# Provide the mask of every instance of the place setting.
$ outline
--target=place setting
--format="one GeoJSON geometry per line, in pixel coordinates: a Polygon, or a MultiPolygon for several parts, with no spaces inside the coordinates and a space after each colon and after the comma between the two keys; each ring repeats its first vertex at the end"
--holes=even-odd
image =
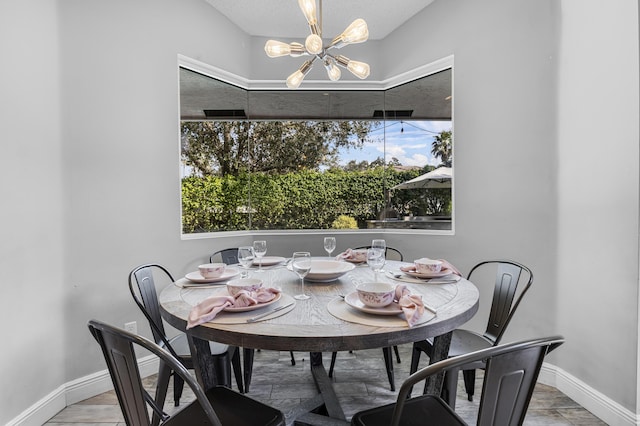
{"type": "Polygon", "coordinates": [[[210,263],[197,266],[199,270],[187,273],[184,278],[175,282],[175,285],[182,288],[204,288],[223,285],[228,281],[234,278],[240,274],[240,270],[234,267],[230,267],[223,263],[210,263]]]}
{"type": "Polygon", "coordinates": [[[205,294],[201,292],[191,292],[180,295],[183,301],[192,307],[188,317],[187,329],[209,322],[228,324],[250,323],[275,318],[285,314],[294,308],[295,302],[292,297],[281,292],[279,288],[263,286],[263,281],[258,278],[238,278],[227,282],[225,286],[212,289],[205,294]]]}
{"type": "Polygon", "coordinates": [[[334,299],[326,307],[332,315],[342,320],[371,326],[394,327],[411,327],[428,322],[437,316],[436,309],[425,304],[422,299],[422,295],[412,292],[410,288],[402,284],[394,284],[386,282],[365,282],[357,285],[356,290],[334,299]]]}
{"type": "MultiPolygon", "coordinates": [[[[304,278],[309,282],[320,283],[327,283],[332,282],[338,279],[355,268],[355,265],[331,259],[321,258],[313,258],[309,256],[309,267],[304,278]]],[[[292,261],[287,265],[287,269],[296,273],[294,262],[292,261]]]]}
{"type": "Polygon", "coordinates": [[[385,271],[385,276],[398,281],[402,281],[411,283],[430,284],[454,284],[460,280],[461,276],[455,267],[448,262],[441,260],[431,259],[425,258],[416,259],[412,265],[400,266],[398,271],[385,271]]]}

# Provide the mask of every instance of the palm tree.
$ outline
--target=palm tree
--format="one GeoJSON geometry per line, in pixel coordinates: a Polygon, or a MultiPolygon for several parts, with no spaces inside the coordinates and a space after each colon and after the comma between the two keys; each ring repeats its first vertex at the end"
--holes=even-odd
{"type": "Polygon", "coordinates": [[[451,136],[452,134],[450,130],[446,131],[442,131],[441,133],[434,137],[432,144],[431,154],[436,157],[440,158],[441,164],[438,166],[451,167],[452,163],[452,157],[451,159],[452,151],[451,136]]]}

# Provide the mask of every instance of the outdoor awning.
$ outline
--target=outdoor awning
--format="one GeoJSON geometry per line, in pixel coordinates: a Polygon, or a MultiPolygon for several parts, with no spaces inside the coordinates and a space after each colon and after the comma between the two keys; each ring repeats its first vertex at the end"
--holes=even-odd
{"type": "Polygon", "coordinates": [[[452,168],[448,167],[441,167],[427,173],[392,187],[391,189],[412,189],[421,188],[426,189],[451,188],[452,168]]]}

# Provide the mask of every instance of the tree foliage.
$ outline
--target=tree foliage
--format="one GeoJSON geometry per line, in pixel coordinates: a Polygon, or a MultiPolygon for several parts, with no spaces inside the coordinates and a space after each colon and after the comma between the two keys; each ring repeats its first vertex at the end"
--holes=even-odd
{"type": "Polygon", "coordinates": [[[452,167],[452,153],[451,130],[447,131],[443,131],[439,134],[435,136],[432,145],[431,154],[439,158],[441,162],[440,166],[448,167],[452,167]]]}
{"type": "Polygon", "coordinates": [[[451,194],[450,190],[429,190],[429,195],[421,189],[390,191],[389,188],[420,175],[420,170],[398,171],[383,166],[361,171],[350,171],[335,170],[321,172],[309,170],[279,174],[273,174],[265,172],[227,176],[185,177],[182,184],[183,233],[257,229],[328,229],[333,227],[336,220],[342,215],[353,217],[360,228],[367,228],[367,221],[388,217],[387,212],[393,210],[398,217],[413,214],[449,214],[451,194]]]}
{"type": "Polygon", "coordinates": [[[318,170],[322,167],[337,167],[339,158],[339,149],[347,147],[360,149],[370,138],[369,133],[375,122],[366,121],[184,121],[181,127],[181,149],[182,161],[197,176],[221,176],[232,175],[236,176],[245,171],[272,173],[287,173],[300,170],[318,170]]]}

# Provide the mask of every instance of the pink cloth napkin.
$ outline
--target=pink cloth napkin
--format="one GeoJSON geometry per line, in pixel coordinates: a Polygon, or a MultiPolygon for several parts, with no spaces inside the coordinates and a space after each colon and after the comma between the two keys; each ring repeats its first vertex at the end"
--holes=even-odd
{"type": "Polygon", "coordinates": [[[403,312],[410,328],[417,323],[424,313],[425,308],[421,296],[412,294],[410,290],[404,285],[400,284],[396,286],[395,293],[395,298],[403,311],[403,312]]]}
{"type": "Polygon", "coordinates": [[[352,249],[348,248],[348,249],[341,253],[337,255],[335,259],[338,260],[345,259],[351,259],[353,258],[352,249]]]}
{"type": "Polygon", "coordinates": [[[353,249],[348,248],[348,249],[341,253],[337,255],[335,259],[338,260],[346,260],[354,262],[364,262],[366,261],[366,257],[356,258],[356,256],[353,249]]]}
{"type": "Polygon", "coordinates": [[[193,307],[189,315],[186,330],[214,319],[217,314],[228,307],[245,307],[268,302],[274,299],[281,290],[278,289],[262,287],[257,290],[252,292],[244,290],[240,291],[235,297],[223,295],[211,296],[205,299],[197,305],[193,307]]]}

